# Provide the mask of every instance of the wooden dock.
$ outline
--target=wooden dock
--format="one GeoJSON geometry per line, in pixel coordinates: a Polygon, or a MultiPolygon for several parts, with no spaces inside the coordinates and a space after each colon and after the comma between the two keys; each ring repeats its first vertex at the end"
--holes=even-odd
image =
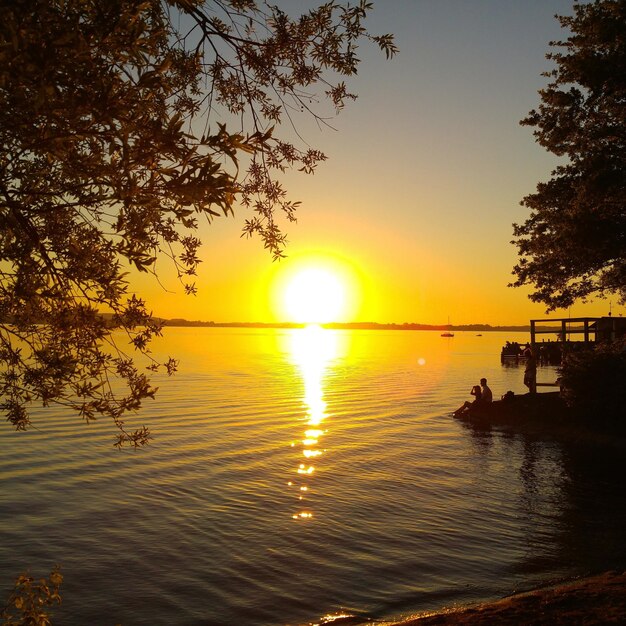
{"type": "MultiPolygon", "coordinates": [[[[501,360],[502,364],[511,362],[520,363],[527,361],[523,350],[530,348],[539,365],[560,365],[563,357],[568,351],[590,349],[599,342],[609,342],[626,335],[626,318],[607,316],[605,317],[588,317],[545,319],[536,319],[530,320],[530,342],[523,344],[507,342],[501,352],[501,360]],[[538,339],[541,335],[555,335],[555,340],[538,339]]],[[[561,387],[557,379],[553,382],[536,382],[536,387],[561,387]]]]}
{"type": "Polygon", "coordinates": [[[571,336],[582,336],[582,340],[577,337],[575,343],[587,344],[601,342],[612,341],[619,337],[626,335],[626,318],[607,316],[602,317],[588,317],[530,320],[530,342],[532,347],[537,344],[537,335],[558,333],[559,341],[564,344],[572,343],[571,336]],[[540,328],[538,324],[551,325],[540,328]]]}

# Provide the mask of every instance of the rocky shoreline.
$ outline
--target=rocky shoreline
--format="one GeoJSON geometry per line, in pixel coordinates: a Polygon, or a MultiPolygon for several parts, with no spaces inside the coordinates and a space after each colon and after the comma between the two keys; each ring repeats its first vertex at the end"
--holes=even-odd
{"type": "Polygon", "coordinates": [[[558,391],[517,395],[508,401],[498,399],[488,406],[464,412],[453,418],[480,430],[495,428],[515,434],[535,436],[569,442],[577,441],[600,445],[618,446],[626,449],[626,425],[623,421],[591,420],[578,416],[568,407],[558,391]]]}
{"type": "Polygon", "coordinates": [[[415,616],[401,622],[394,622],[388,626],[584,626],[598,626],[610,624],[626,624],[626,572],[607,572],[600,575],[592,576],[509,596],[499,600],[415,616]]]}

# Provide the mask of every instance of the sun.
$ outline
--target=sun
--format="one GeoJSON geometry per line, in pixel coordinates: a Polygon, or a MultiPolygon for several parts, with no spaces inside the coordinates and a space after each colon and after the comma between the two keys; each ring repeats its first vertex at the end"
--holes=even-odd
{"type": "Polygon", "coordinates": [[[283,308],[290,321],[302,323],[324,323],[336,321],[342,318],[346,311],[347,299],[347,288],[338,275],[327,269],[314,267],[300,270],[291,277],[284,288],[283,297],[283,308]]]}
{"type": "Polygon", "coordinates": [[[271,272],[264,283],[272,318],[277,321],[310,325],[354,321],[360,313],[363,300],[363,281],[361,269],[354,261],[336,253],[325,251],[311,250],[292,254],[278,264],[274,264],[271,272]]]}

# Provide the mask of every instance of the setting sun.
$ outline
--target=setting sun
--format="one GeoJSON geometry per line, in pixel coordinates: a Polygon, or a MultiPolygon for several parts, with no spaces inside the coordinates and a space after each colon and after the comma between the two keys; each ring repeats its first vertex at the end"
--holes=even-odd
{"type": "Polygon", "coordinates": [[[353,321],[361,308],[363,285],[359,272],[348,260],[332,254],[321,252],[308,252],[285,260],[278,266],[274,266],[274,272],[267,282],[274,316],[278,321],[306,324],[318,324],[353,321]]]}
{"type": "Polygon", "coordinates": [[[338,277],[329,271],[323,269],[311,268],[299,272],[290,279],[284,291],[284,308],[289,319],[296,322],[313,323],[321,323],[335,321],[344,314],[346,306],[346,289],[338,277]]]}

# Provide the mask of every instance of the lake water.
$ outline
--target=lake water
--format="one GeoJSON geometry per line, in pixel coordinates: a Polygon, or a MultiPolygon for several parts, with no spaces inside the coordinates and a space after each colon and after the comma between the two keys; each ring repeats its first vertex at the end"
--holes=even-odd
{"type": "MultiPolygon", "coordinates": [[[[626,498],[623,450],[473,428],[449,416],[481,376],[486,376],[496,398],[509,389],[523,394],[522,369],[501,366],[498,353],[505,340],[526,341],[527,336],[508,333],[460,333],[448,340],[433,332],[170,328],[154,348],[158,355],[176,355],[182,362],[175,378],[161,380],[157,399],[148,403],[136,422],[149,424],[155,438],[151,446],[138,451],[112,449],[113,431],[105,420],[87,426],[57,408],[39,409],[34,416],[36,430],[16,434],[6,425],[0,431],[0,601],[4,600],[16,574],[27,569],[39,577],[59,563],[65,578],[56,623],[66,626],[214,625],[271,626],[308,624],[337,611],[381,620],[509,593],[549,580],[626,565],[626,498]]],[[[554,380],[555,369],[540,368],[538,380],[554,380]]]]}

